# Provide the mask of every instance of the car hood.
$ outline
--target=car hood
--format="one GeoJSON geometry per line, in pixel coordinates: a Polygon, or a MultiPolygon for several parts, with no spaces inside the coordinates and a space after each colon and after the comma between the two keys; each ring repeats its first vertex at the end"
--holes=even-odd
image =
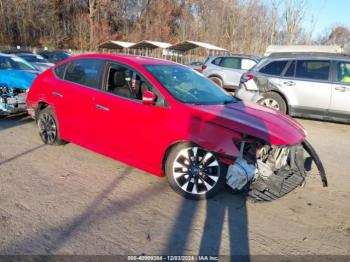
{"type": "Polygon", "coordinates": [[[29,89],[32,83],[39,73],[39,72],[34,71],[18,70],[0,70],[0,86],[4,86],[10,88],[12,88],[29,89]]]}
{"type": "Polygon", "coordinates": [[[224,105],[201,105],[191,106],[194,114],[204,120],[224,127],[237,132],[259,138],[273,145],[294,145],[299,143],[305,139],[306,132],[302,126],[290,117],[275,110],[247,102],[240,101],[238,102],[231,103],[224,105]]]}

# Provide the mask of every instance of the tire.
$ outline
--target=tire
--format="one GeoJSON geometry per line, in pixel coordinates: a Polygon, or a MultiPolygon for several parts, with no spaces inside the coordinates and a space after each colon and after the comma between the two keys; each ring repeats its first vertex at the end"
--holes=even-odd
{"type": "Polygon", "coordinates": [[[60,136],[58,128],[58,122],[56,117],[54,113],[51,108],[52,107],[47,107],[39,111],[37,121],[36,121],[38,126],[40,138],[45,144],[52,145],[61,145],[66,144],[66,142],[60,138],[60,136]]]}
{"type": "Polygon", "coordinates": [[[259,104],[264,106],[269,107],[284,113],[287,113],[287,105],[285,101],[278,93],[272,92],[268,92],[264,94],[263,93],[263,98],[258,102],[259,104]]]}
{"type": "Polygon", "coordinates": [[[214,77],[209,77],[209,79],[220,87],[223,88],[223,81],[218,77],[216,77],[212,76],[214,77]]]}
{"type": "Polygon", "coordinates": [[[193,143],[182,143],[175,146],[171,151],[166,160],[165,167],[165,172],[169,183],[172,189],[179,194],[188,199],[196,200],[209,198],[215,195],[224,187],[227,167],[223,164],[219,162],[218,157],[213,153],[201,148],[193,143]]]}

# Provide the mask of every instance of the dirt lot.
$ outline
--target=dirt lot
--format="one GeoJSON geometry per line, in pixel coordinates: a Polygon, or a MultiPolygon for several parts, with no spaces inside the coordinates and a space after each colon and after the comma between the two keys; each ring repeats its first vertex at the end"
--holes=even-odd
{"type": "Polygon", "coordinates": [[[269,203],[257,204],[247,201],[241,196],[233,195],[228,191],[209,201],[195,202],[182,199],[169,188],[166,180],[135,169],[72,144],[59,147],[42,146],[34,122],[28,118],[18,116],[0,120],[0,254],[46,254],[50,253],[69,254],[196,254],[310,254],[350,254],[350,126],[338,124],[304,120],[299,120],[308,130],[310,140],[321,156],[328,174],[329,188],[322,188],[320,178],[314,175],[309,177],[305,188],[300,188],[282,199],[269,203]]]}

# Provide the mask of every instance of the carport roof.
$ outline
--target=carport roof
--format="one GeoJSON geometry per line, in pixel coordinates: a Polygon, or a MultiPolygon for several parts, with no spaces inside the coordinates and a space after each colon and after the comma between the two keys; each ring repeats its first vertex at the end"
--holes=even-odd
{"type": "Polygon", "coordinates": [[[119,49],[128,48],[133,45],[135,44],[135,43],[123,41],[116,41],[111,40],[104,42],[99,45],[99,48],[114,49],[119,49]]]}
{"type": "Polygon", "coordinates": [[[143,40],[135,44],[130,47],[132,49],[141,49],[145,48],[152,49],[160,48],[162,49],[166,49],[172,45],[170,44],[165,42],[151,41],[147,40],[143,40]]]}
{"type": "Polygon", "coordinates": [[[204,48],[208,50],[220,51],[224,51],[227,52],[227,50],[223,48],[207,43],[202,42],[192,41],[187,40],[173,45],[168,48],[169,49],[184,52],[195,48],[200,47],[204,48]]]}

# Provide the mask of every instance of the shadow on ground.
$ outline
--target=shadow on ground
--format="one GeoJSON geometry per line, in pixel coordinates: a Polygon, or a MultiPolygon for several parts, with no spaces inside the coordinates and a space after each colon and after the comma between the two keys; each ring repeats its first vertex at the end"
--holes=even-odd
{"type": "Polygon", "coordinates": [[[0,131],[6,129],[22,125],[35,121],[25,113],[21,113],[23,114],[18,114],[6,116],[1,116],[0,114],[0,131]]]}
{"type": "MultiPolygon", "coordinates": [[[[241,195],[234,195],[227,189],[214,198],[206,201],[206,216],[200,243],[199,252],[200,255],[212,255],[216,256],[220,255],[220,245],[223,238],[228,237],[230,245],[230,255],[236,257],[235,261],[249,261],[249,249],[248,226],[248,221],[246,203],[246,198],[241,195]],[[229,232],[223,232],[225,217],[227,217],[229,232]]],[[[176,219],[176,222],[173,226],[164,254],[177,255],[186,254],[186,247],[189,241],[189,237],[191,232],[191,226],[196,219],[196,215],[199,207],[199,201],[194,201],[184,200],[176,219]]]]}

